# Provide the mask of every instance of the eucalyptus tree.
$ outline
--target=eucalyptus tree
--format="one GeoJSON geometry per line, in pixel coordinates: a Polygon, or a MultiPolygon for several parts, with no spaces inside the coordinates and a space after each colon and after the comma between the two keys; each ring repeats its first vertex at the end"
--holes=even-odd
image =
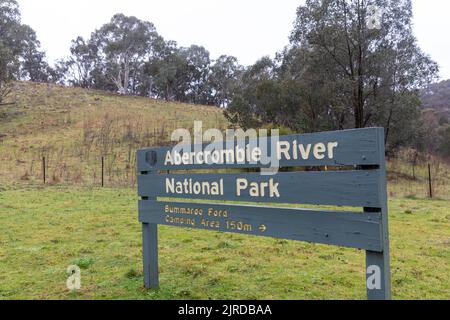
{"type": "Polygon", "coordinates": [[[187,102],[201,104],[207,104],[209,100],[210,94],[208,86],[208,79],[210,75],[210,63],[211,65],[210,53],[202,46],[193,45],[189,47],[181,49],[181,53],[186,62],[184,73],[181,75],[186,86],[185,95],[184,100],[187,102]]]}
{"type": "Polygon", "coordinates": [[[16,41],[16,35],[21,29],[19,6],[15,0],[0,0],[0,81],[0,104],[11,91],[10,83],[18,74],[20,67],[20,63],[19,56],[22,51],[22,44],[20,41],[16,41]]]}
{"type": "Polygon", "coordinates": [[[154,55],[146,62],[144,70],[145,74],[151,83],[151,92],[154,97],[164,99],[168,101],[183,99],[187,88],[185,84],[183,86],[183,75],[187,67],[187,62],[181,51],[178,47],[176,42],[172,41],[167,41],[161,46],[155,55],[154,55]]]}
{"type": "Polygon", "coordinates": [[[273,98],[277,96],[277,87],[274,79],[275,69],[275,63],[268,57],[264,57],[248,68],[242,74],[238,83],[230,104],[224,111],[225,117],[231,121],[246,129],[260,126],[266,123],[274,123],[269,115],[273,109],[279,107],[281,100],[273,98]]]}
{"type": "Polygon", "coordinates": [[[230,104],[237,87],[244,68],[239,64],[236,57],[231,56],[221,55],[212,65],[210,75],[208,81],[208,87],[210,91],[210,103],[220,107],[225,108],[230,104]]]}
{"type": "Polygon", "coordinates": [[[59,80],[60,76],[56,70],[47,63],[45,52],[41,50],[41,45],[34,30],[30,27],[26,25],[22,25],[20,32],[16,35],[16,39],[20,39],[23,44],[22,52],[20,56],[21,68],[20,77],[23,79],[35,82],[46,82],[44,83],[56,82],[59,80]]]}
{"type": "Polygon", "coordinates": [[[207,104],[209,100],[209,95],[208,80],[210,68],[210,56],[208,51],[203,47],[194,45],[188,48],[178,47],[176,42],[172,41],[167,41],[149,60],[145,66],[145,73],[151,81],[152,85],[152,90],[155,96],[170,101],[174,100],[184,102],[203,104],[207,104]]]}
{"type": "Polygon", "coordinates": [[[84,88],[92,88],[94,85],[94,72],[98,64],[100,63],[98,57],[98,47],[89,40],[86,40],[82,37],[77,37],[76,39],[72,40],[70,50],[71,54],[65,62],[67,69],[68,77],[71,84],[84,88]]]}
{"type": "Polygon", "coordinates": [[[97,56],[103,64],[102,68],[106,76],[116,87],[119,94],[133,94],[140,78],[139,74],[141,71],[145,62],[152,56],[155,44],[160,38],[152,22],[142,21],[135,17],[129,17],[122,14],[115,14],[110,22],[104,25],[93,33],[91,38],[92,44],[96,46],[97,50],[97,56]]]}
{"type": "Polygon", "coordinates": [[[416,110],[419,104],[415,101],[416,90],[424,86],[437,76],[438,66],[418,47],[416,39],[413,34],[412,19],[412,4],[410,0],[307,0],[305,5],[298,7],[294,30],[291,35],[291,46],[296,47],[307,48],[311,51],[309,62],[327,85],[340,88],[345,94],[343,102],[350,108],[346,114],[353,117],[353,126],[357,128],[373,125],[382,125],[386,127],[386,141],[394,129],[405,125],[408,119],[402,118],[402,114],[416,110]],[[373,24],[373,19],[377,19],[379,23],[373,24]]]}

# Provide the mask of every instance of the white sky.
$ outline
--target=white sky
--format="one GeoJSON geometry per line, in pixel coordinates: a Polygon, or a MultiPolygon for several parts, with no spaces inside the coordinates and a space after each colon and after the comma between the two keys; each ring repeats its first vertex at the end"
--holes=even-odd
{"type": "MultiPolygon", "coordinates": [[[[192,44],[202,45],[211,52],[212,59],[224,54],[236,56],[243,65],[253,64],[256,60],[265,55],[273,56],[275,52],[282,49],[288,42],[288,37],[293,25],[297,8],[305,0],[18,0],[22,14],[22,21],[36,30],[38,37],[51,62],[69,54],[70,41],[80,35],[88,38],[90,33],[111,19],[116,12],[136,16],[141,19],[153,22],[159,34],[167,40],[176,40],[180,46],[188,46],[192,44]]],[[[450,0],[413,0],[415,19],[415,33],[422,49],[438,62],[441,68],[441,78],[450,79],[450,20],[448,16],[450,9],[450,0]]]]}

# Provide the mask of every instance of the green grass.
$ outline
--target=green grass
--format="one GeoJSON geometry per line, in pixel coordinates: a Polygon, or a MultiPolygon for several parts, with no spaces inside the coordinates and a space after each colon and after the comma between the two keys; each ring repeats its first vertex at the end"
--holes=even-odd
{"type": "MultiPolygon", "coordinates": [[[[143,289],[141,249],[141,228],[137,219],[137,197],[133,189],[94,189],[70,187],[24,188],[0,191],[0,299],[365,299],[364,251],[272,239],[166,227],[160,227],[160,290],[148,290],[143,289]],[[73,263],[82,267],[82,289],[77,293],[71,293],[66,289],[67,267],[73,263]]],[[[390,206],[393,299],[449,299],[450,293],[450,202],[406,199],[391,199],[390,206]]]]}

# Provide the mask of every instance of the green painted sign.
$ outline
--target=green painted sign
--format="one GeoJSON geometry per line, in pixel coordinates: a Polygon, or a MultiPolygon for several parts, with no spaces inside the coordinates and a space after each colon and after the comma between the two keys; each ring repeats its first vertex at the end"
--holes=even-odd
{"type": "Polygon", "coordinates": [[[157,226],[162,225],[303,241],[361,249],[366,250],[367,264],[367,291],[369,299],[390,299],[389,243],[384,136],[384,130],[379,128],[268,138],[256,141],[252,139],[218,142],[207,145],[142,149],[138,153],[138,167],[139,219],[143,226],[144,275],[146,288],[159,286],[158,268],[157,226]],[[306,204],[321,206],[342,206],[356,208],[350,211],[331,211],[296,208],[306,204]],[[217,173],[217,169],[249,169],[260,168],[264,173],[217,173]],[[268,173],[263,170],[272,167],[274,163],[283,168],[297,168],[291,172],[268,173]],[[208,173],[195,173],[199,170],[208,170],[208,173]],[[296,205],[294,209],[280,204],[296,205]],[[246,205],[236,204],[240,202],[251,203],[246,205]],[[266,206],[261,204],[269,203],[273,206],[266,206]],[[363,208],[359,213],[357,207],[363,208]]]}

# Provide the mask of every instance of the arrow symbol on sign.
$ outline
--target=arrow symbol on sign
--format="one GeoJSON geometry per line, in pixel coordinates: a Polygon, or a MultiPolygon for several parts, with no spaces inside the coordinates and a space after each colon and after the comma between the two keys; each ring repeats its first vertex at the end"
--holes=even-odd
{"type": "Polygon", "coordinates": [[[259,228],[260,232],[263,233],[267,230],[267,228],[263,223],[259,228]]]}

